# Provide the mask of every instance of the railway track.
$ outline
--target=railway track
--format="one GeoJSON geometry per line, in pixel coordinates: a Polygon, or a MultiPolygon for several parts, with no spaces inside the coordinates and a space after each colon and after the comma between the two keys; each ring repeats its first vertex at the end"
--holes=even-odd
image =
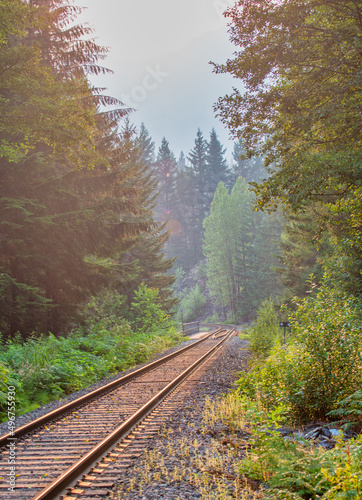
{"type": "Polygon", "coordinates": [[[130,465],[142,452],[144,447],[168,415],[181,401],[184,390],[180,384],[212,356],[234,331],[219,328],[202,339],[174,353],[131,373],[16,430],[13,436],[5,435],[0,437],[1,454],[0,459],[0,497],[21,500],[46,500],[58,498],[87,500],[106,497],[124,469],[130,465]],[[8,475],[11,465],[9,444],[16,441],[15,468],[16,475],[14,492],[9,489],[8,475]]]}

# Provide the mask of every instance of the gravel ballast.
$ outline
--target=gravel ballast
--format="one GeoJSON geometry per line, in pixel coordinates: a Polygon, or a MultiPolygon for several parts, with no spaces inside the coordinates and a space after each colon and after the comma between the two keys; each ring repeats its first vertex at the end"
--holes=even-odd
{"type": "Polygon", "coordinates": [[[246,341],[234,336],[216,357],[211,367],[201,378],[197,384],[195,389],[184,401],[182,407],[175,411],[158,434],[148,446],[148,450],[138,464],[128,469],[123,475],[118,486],[112,493],[112,498],[126,500],[189,500],[197,498],[217,498],[212,486],[207,493],[191,478],[201,472],[195,464],[195,458],[199,458],[208,454],[212,445],[212,435],[203,432],[202,419],[207,401],[215,401],[233,388],[239,372],[245,368],[249,354],[246,341]]]}
{"type": "MultiPolygon", "coordinates": [[[[188,345],[195,342],[198,339],[191,339],[158,354],[148,361],[122,372],[119,372],[111,376],[102,379],[88,387],[72,393],[59,400],[48,403],[30,412],[17,417],[16,417],[15,422],[16,428],[28,423],[72,401],[85,395],[106,384],[122,377],[146,365],[152,361],[154,361],[179,350],[188,345]]],[[[8,433],[9,431],[7,423],[8,422],[0,423],[0,436],[8,433]]]]}

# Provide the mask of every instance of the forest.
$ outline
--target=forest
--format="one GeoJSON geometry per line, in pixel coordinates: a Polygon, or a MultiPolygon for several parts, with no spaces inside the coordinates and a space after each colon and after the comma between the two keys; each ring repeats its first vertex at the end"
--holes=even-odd
{"type": "Polygon", "coordinates": [[[0,0],[0,333],[0,411],[5,408],[5,391],[9,382],[16,387],[22,413],[85,386],[107,375],[149,359],[154,353],[182,341],[179,322],[196,320],[250,325],[246,331],[254,357],[253,366],[239,379],[238,397],[259,401],[265,412],[280,408],[290,421],[306,422],[335,415],[361,425],[362,341],[362,210],[361,101],[362,7],[360,0],[241,0],[224,12],[229,24],[229,36],[237,51],[225,64],[213,64],[214,74],[229,74],[243,83],[243,93],[235,87],[215,103],[214,111],[235,139],[231,162],[226,160],[225,149],[214,130],[196,130],[194,143],[176,159],[165,136],[157,146],[145,125],[134,127],[130,108],[92,84],[92,77],[111,71],[101,65],[108,50],[95,42],[91,29],[75,21],[81,10],[67,0],[0,0]],[[291,323],[285,340],[278,322],[287,320],[291,323]]]}

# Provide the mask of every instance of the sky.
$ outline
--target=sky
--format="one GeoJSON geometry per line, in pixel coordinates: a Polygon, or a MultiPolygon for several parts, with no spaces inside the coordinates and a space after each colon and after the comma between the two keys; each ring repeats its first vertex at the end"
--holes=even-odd
{"type": "Polygon", "coordinates": [[[164,135],[177,158],[181,150],[187,155],[193,147],[198,127],[203,132],[205,139],[209,139],[210,130],[214,127],[222,143],[227,149],[227,159],[231,159],[232,143],[229,139],[229,133],[215,116],[213,105],[218,98],[231,91],[233,86],[239,86],[238,82],[229,75],[215,75],[209,62],[223,63],[233,54],[235,47],[229,42],[227,23],[221,14],[234,0],[75,0],[75,4],[86,8],[79,18],[79,22],[88,22],[95,30],[94,35],[98,44],[109,47],[108,57],[101,63],[113,71],[112,75],[98,76],[91,82],[98,86],[107,87],[107,94],[117,98],[135,110],[130,116],[131,121],[138,127],[143,121],[158,149],[164,135]]]}

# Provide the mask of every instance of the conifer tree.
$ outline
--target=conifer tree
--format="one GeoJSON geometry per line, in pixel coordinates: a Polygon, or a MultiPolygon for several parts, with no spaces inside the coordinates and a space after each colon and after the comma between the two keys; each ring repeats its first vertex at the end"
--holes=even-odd
{"type": "Polygon", "coordinates": [[[221,182],[218,187],[211,205],[210,214],[204,221],[205,234],[204,241],[204,254],[206,258],[206,264],[207,282],[210,293],[216,304],[222,307],[225,319],[230,313],[233,318],[238,320],[250,317],[264,298],[279,291],[275,272],[270,269],[276,262],[272,254],[281,231],[281,224],[269,218],[268,214],[263,215],[253,212],[254,196],[243,177],[239,177],[230,194],[226,186],[221,182]]]}
{"type": "Polygon", "coordinates": [[[177,163],[174,154],[171,152],[168,141],[164,137],[159,148],[154,168],[155,168],[155,174],[158,184],[159,193],[157,202],[156,213],[158,220],[165,221],[172,218],[173,212],[176,175],[177,171],[176,166],[177,163]]]}
{"type": "Polygon", "coordinates": [[[214,129],[212,129],[210,136],[210,140],[208,144],[207,157],[207,179],[205,192],[207,200],[208,210],[219,182],[222,182],[228,185],[230,174],[225,156],[226,149],[223,148],[214,129]]]}
{"type": "Polygon", "coordinates": [[[248,182],[257,182],[266,176],[266,172],[262,164],[262,159],[258,157],[249,159],[244,159],[243,156],[245,152],[241,141],[234,142],[233,152],[233,156],[234,162],[232,166],[232,170],[231,175],[234,181],[235,182],[238,177],[241,176],[248,182]]]}
{"type": "Polygon", "coordinates": [[[166,223],[158,223],[154,220],[153,211],[155,207],[157,195],[157,181],[154,176],[154,171],[152,165],[153,142],[143,124],[137,137],[135,128],[127,120],[121,132],[121,140],[124,148],[129,154],[129,161],[137,172],[134,177],[137,181],[137,188],[136,188],[138,203],[148,224],[147,230],[141,232],[137,237],[133,247],[119,256],[119,264],[132,266],[135,271],[128,281],[122,280],[120,284],[120,289],[130,305],[134,297],[134,292],[142,282],[151,288],[155,288],[159,290],[158,298],[163,309],[169,313],[177,302],[173,296],[172,285],[175,277],[167,274],[173,265],[174,259],[165,259],[164,248],[169,236],[165,229],[166,223]]]}
{"type": "Polygon", "coordinates": [[[150,136],[149,132],[143,123],[141,123],[140,130],[138,137],[138,141],[141,149],[142,155],[142,162],[150,168],[153,164],[155,160],[155,145],[150,136]]]}
{"type": "Polygon", "coordinates": [[[189,197],[193,200],[193,204],[188,223],[188,227],[191,234],[191,240],[192,248],[191,261],[194,266],[202,257],[203,221],[209,210],[209,202],[207,188],[209,180],[209,176],[207,159],[208,147],[207,141],[203,137],[202,130],[198,129],[194,143],[194,148],[189,152],[188,159],[191,165],[189,176],[192,180],[190,187],[194,192],[192,197],[189,197]]]}
{"type": "MultiPolygon", "coordinates": [[[[150,229],[149,209],[141,203],[139,171],[129,160],[129,151],[117,135],[117,119],[126,112],[97,113],[98,93],[87,82],[86,71],[98,71],[96,61],[102,53],[92,42],[82,42],[81,37],[84,33],[81,27],[65,29],[73,10],[66,1],[34,1],[26,5],[26,13],[17,19],[18,25],[2,33],[0,40],[3,45],[0,62],[5,68],[11,59],[10,71],[1,71],[2,113],[0,188],[1,229],[2,237],[0,242],[1,302],[0,323],[5,333],[20,331],[25,334],[33,329],[57,332],[75,318],[77,305],[99,289],[116,280],[126,282],[135,269],[120,263],[118,256],[134,246],[140,232],[150,229]]],[[[15,7],[24,7],[23,3],[15,0],[15,7]]],[[[13,19],[12,9],[5,11],[13,19]]]]}
{"type": "Polygon", "coordinates": [[[321,223],[326,216],[327,212],[325,208],[321,205],[315,205],[302,212],[296,213],[285,211],[285,224],[283,232],[281,236],[280,251],[278,254],[279,265],[276,269],[280,276],[281,281],[285,288],[285,297],[287,301],[294,297],[305,297],[310,286],[307,282],[310,275],[313,274],[315,283],[319,283],[323,276],[324,271],[323,267],[323,263],[331,252],[331,247],[328,240],[328,236],[321,233],[321,223]]]}
{"type": "Polygon", "coordinates": [[[186,158],[182,150],[179,156],[179,158],[177,162],[177,170],[180,172],[184,170],[185,170],[186,166],[186,158]]]}

